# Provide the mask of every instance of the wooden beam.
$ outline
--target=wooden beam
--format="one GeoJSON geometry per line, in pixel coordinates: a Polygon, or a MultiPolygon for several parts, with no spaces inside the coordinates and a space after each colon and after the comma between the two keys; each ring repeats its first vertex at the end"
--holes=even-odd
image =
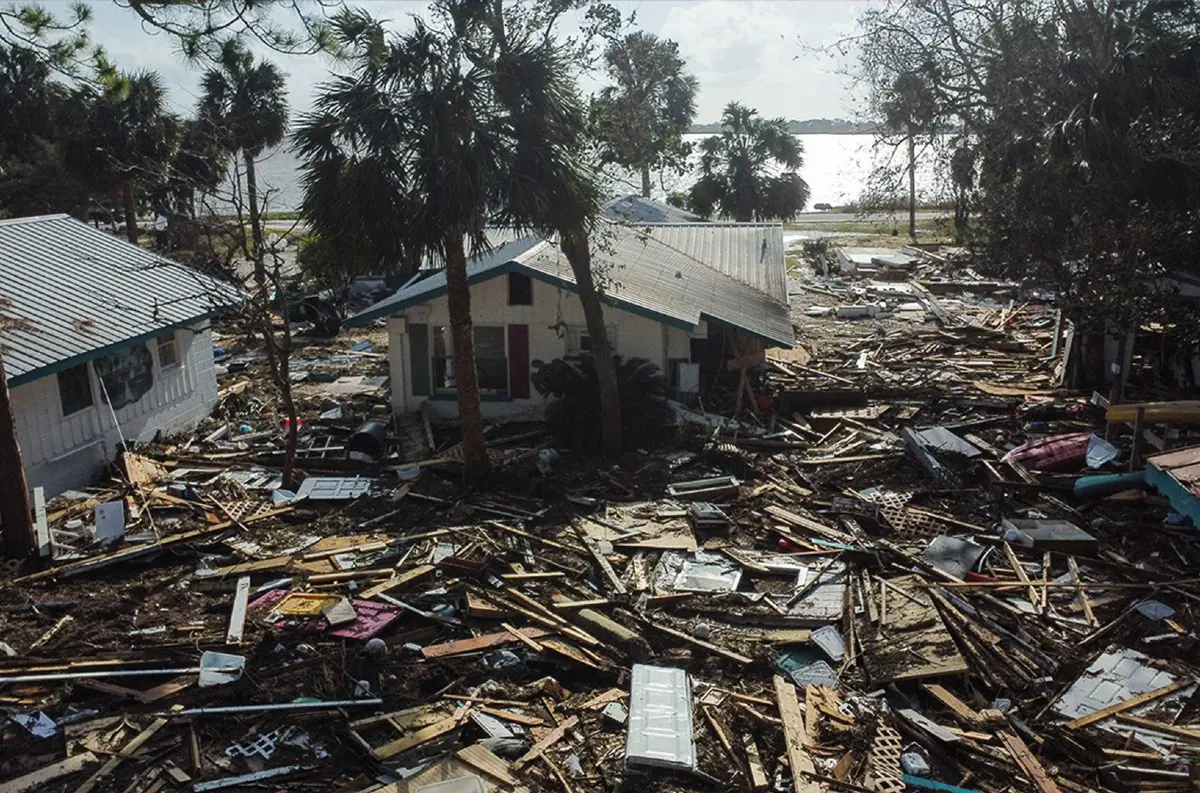
{"type": "Polygon", "coordinates": [[[744,665],[752,665],[754,660],[706,641],[699,639],[659,623],[647,623],[655,629],[675,638],[744,665]]]}
{"type": "Polygon", "coordinates": [[[620,578],[615,572],[611,564],[600,550],[599,545],[576,526],[577,535],[594,559],[603,574],[616,594],[626,594],[627,590],[620,578]]]}
{"type": "Polygon", "coordinates": [[[1040,604],[1040,600],[1036,588],[1032,586],[1028,576],[1012,548],[1008,542],[1003,542],[1003,549],[1006,557],[1011,567],[1018,578],[1027,588],[1028,596],[1036,612],[1040,614],[1042,611],[1040,604]]]}
{"type": "MultiPolygon", "coordinates": [[[[477,651],[497,646],[514,643],[518,640],[506,630],[496,633],[487,634],[467,639],[458,640],[422,647],[421,654],[426,660],[463,654],[477,651]]],[[[550,631],[539,628],[524,628],[519,630],[526,638],[535,639],[548,635],[550,631]]]]}
{"type": "Polygon", "coordinates": [[[751,789],[755,791],[766,790],[769,786],[769,782],[766,776],[759,752],[752,734],[746,732],[742,737],[743,745],[745,750],[749,772],[751,789]]]}
{"type": "Polygon", "coordinates": [[[1200,742],[1200,730],[1193,730],[1126,714],[1120,713],[1115,716],[1118,721],[1151,730],[1187,739],[1193,742],[1200,742]]]}
{"type": "Polygon", "coordinates": [[[578,716],[571,716],[545,735],[524,755],[512,763],[513,770],[520,771],[523,767],[560,740],[567,732],[578,724],[578,716]]]}
{"type": "Polygon", "coordinates": [[[1106,707],[1066,723],[1066,727],[1070,729],[1077,729],[1106,719],[1124,711],[1169,695],[1178,691],[1186,686],[1191,685],[1191,681],[1177,681],[1167,685],[1106,707]]]}
{"type": "Polygon", "coordinates": [[[394,577],[365,589],[358,597],[364,599],[371,599],[378,595],[419,580],[432,575],[437,569],[432,565],[424,564],[410,570],[399,573],[394,577]]]}
{"type": "Polygon", "coordinates": [[[774,675],[774,684],[778,708],[783,729],[788,760],[792,775],[794,793],[822,793],[822,787],[808,776],[815,773],[815,764],[804,746],[805,738],[804,718],[799,704],[797,691],[793,683],[778,675],[774,675]]]}
{"type": "Polygon", "coordinates": [[[937,684],[925,684],[924,687],[927,692],[965,721],[971,724],[983,724],[984,720],[979,713],[942,686],[937,684]]]}
{"type": "Polygon", "coordinates": [[[103,779],[113,772],[123,761],[131,756],[155,735],[169,720],[165,718],[157,718],[149,726],[123,746],[119,752],[111,758],[75,791],[75,793],[89,793],[103,779]]]}
{"type": "Polygon", "coordinates": [[[1017,764],[1034,783],[1042,793],[1061,793],[1061,789],[1050,777],[1038,759],[1033,754],[1019,736],[1014,733],[1006,731],[998,731],[997,736],[1017,764]]]}
{"type": "Polygon", "coordinates": [[[372,752],[378,760],[385,760],[440,737],[457,729],[462,722],[462,717],[470,712],[470,708],[463,708],[460,715],[452,716],[420,729],[408,735],[373,749],[372,752]]]}
{"type": "Polygon", "coordinates": [[[0,793],[31,793],[42,789],[51,782],[65,776],[73,774],[98,761],[97,757],[89,750],[61,761],[0,784],[0,793]]]}

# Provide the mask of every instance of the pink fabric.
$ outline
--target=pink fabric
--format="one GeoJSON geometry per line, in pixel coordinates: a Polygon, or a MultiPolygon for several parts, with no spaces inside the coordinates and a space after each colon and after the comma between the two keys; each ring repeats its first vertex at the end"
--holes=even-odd
{"type": "Polygon", "coordinates": [[[1017,462],[1032,470],[1044,471],[1080,466],[1085,460],[1091,432],[1081,432],[1054,436],[1027,443],[1012,450],[1002,458],[1004,462],[1017,462]]]}

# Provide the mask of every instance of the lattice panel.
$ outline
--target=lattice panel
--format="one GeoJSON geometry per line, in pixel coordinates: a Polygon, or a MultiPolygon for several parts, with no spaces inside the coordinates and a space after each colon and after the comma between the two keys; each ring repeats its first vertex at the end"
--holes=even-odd
{"type": "Polygon", "coordinates": [[[902,748],[902,738],[896,730],[886,725],[880,725],[877,729],[869,759],[870,778],[868,786],[880,793],[904,793],[906,786],[902,779],[900,759],[902,748]]]}

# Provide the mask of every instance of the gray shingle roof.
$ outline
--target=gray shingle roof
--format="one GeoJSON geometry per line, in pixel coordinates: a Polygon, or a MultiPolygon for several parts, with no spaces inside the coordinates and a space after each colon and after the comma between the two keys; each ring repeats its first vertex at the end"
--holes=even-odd
{"type": "MultiPolygon", "coordinates": [[[[606,274],[605,292],[622,309],[691,331],[703,320],[731,326],[756,337],[773,346],[793,347],[794,335],[787,304],[700,261],[639,228],[613,223],[597,234],[593,243],[593,269],[606,274]]],[[[569,264],[557,245],[531,237],[513,245],[512,250],[497,251],[468,263],[468,276],[476,283],[514,270],[573,291],[576,284],[569,264]]],[[[394,295],[350,318],[347,324],[354,326],[429,301],[445,293],[445,273],[439,273],[403,288],[394,295]]]]}
{"type": "Polygon", "coordinates": [[[0,341],[8,381],[14,385],[64,369],[139,340],[207,317],[220,307],[235,304],[240,296],[236,288],[62,214],[0,221],[0,341]]]}

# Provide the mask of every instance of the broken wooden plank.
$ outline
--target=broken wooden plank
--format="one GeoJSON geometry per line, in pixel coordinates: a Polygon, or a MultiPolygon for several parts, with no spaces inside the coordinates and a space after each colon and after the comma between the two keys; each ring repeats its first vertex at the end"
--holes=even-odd
{"type": "Polygon", "coordinates": [[[436,570],[436,566],[425,564],[400,573],[394,577],[382,582],[373,585],[365,590],[358,596],[363,599],[371,599],[378,595],[419,580],[432,575],[436,570]]]}
{"type": "Polygon", "coordinates": [[[1123,713],[1118,713],[1115,717],[1118,721],[1151,730],[1187,739],[1193,742],[1200,742],[1200,730],[1189,729],[1123,713]]]}
{"type": "Polygon", "coordinates": [[[647,623],[657,630],[675,638],[744,665],[751,665],[754,660],[727,649],[676,630],[660,623],[647,623]]]}
{"type": "Polygon", "coordinates": [[[149,726],[123,746],[119,752],[111,758],[75,791],[75,793],[89,793],[99,782],[110,774],[125,760],[131,756],[142,746],[152,738],[169,720],[165,718],[157,718],[149,726]]]}
{"type": "Polygon", "coordinates": [[[927,692],[965,721],[971,724],[983,724],[983,719],[980,714],[959,698],[939,684],[925,684],[924,687],[927,692]]]}
{"type": "Polygon", "coordinates": [[[243,575],[238,580],[226,638],[226,644],[241,644],[243,640],[244,629],[251,579],[249,575],[243,575]]]}
{"type": "MultiPolygon", "coordinates": [[[[1093,628],[1099,627],[1099,623],[1093,612],[1092,604],[1087,594],[1086,589],[1080,588],[1077,592],[1077,598],[1086,620],[1089,626],[1093,628]]],[[[1074,556],[1067,556],[1068,568],[1074,583],[1082,583],[1081,579],[1078,564],[1074,556]]]]}
{"type": "Polygon", "coordinates": [[[815,773],[815,765],[804,745],[806,735],[804,717],[799,704],[797,691],[793,683],[778,675],[774,675],[774,684],[778,708],[783,728],[788,761],[792,774],[795,793],[822,793],[822,787],[807,776],[815,773]]]}
{"type": "Polygon", "coordinates": [[[525,754],[511,764],[512,770],[519,771],[526,765],[564,737],[567,732],[578,724],[578,716],[571,716],[545,735],[525,754]]]}
{"type": "Polygon", "coordinates": [[[1017,764],[1034,783],[1042,793],[1061,793],[1061,789],[1049,776],[1039,760],[1033,754],[1021,738],[1014,733],[1004,730],[997,732],[997,736],[1017,764]]]}
{"type": "MultiPolygon", "coordinates": [[[[516,638],[506,630],[467,639],[456,640],[439,644],[422,647],[421,654],[427,660],[463,654],[491,648],[497,646],[517,642],[516,638]]],[[[520,633],[527,638],[536,639],[549,635],[550,631],[539,628],[521,628],[520,633]]]]}
{"type": "Polygon", "coordinates": [[[489,707],[479,707],[479,711],[496,717],[503,720],[518,723],[527,726],[544,726],[546,723],[542,718],[525,714],[517,713],[507,710],[489,707]]]}
{"type": "Polygon", "coordinates": [[[1003,542],[1003,548],[1007,561],[1020,581],[1027,587],[1027,594],[1036,613],[1042,613],[1039,596],[1037,590],[1032,584],[1030,579],[1020,562],[1011,546],[1008,542],[1003,542]]]}
{"type": "Polygon", "coordinates": [[[1067,722],[1065,726],[1070,729],[1077,729],[1106,719],[1124,711],[1131,709],[1179,691],[1186,686],[1191,685],[1191,681],[1177,681],[1151,691],[1143,693],[1067,722]]]}
{"type": "Polygon", "coordinates": [[[372,749],[372,753],[378,760],[384,760],[403,753],[456,730],[462,723],[464,714],[469,713],[470,708],[463,708],[461,713],[447,718],[413,732],[407,735],[372,749]]]}
{"type": "Polygon", "coordinates": [[[742,737],[749,773],[751,790],[756,791],[766,790],[770,785],[764,769],[758,749],[751,734],[746,732],[742,737]]]}
{"type": "Polygon", "coordinates": [[[99,760],[90,750],[76,755],[0,784],[0,793],[30,793],[41,790],[50,782],[78,772],[99,760]]]}
{"type": "Polygon", "coordinates": [[[627,594],[626,587],[614,570],[611,564],[601,551],[598,543],[590,538],[580,529],[576,526],[576,533],[593,558],[611,587],[616,594],[627,594]]]}
{"type": "Polygon", "coordinates": [[[528,637],[506,622],[502,622],[501,627],[507,632],[520,642],[535,652],[541,652],[545,649],[533,639],[528,637]]]}
{"type": "Polygon", "coordinates": [[[520,783],[508,772],[509,764],[480,744],[474,744],[456,752],[455,757],[478,770],[499,780],[506,785],[515,787],[520,783]]]}

